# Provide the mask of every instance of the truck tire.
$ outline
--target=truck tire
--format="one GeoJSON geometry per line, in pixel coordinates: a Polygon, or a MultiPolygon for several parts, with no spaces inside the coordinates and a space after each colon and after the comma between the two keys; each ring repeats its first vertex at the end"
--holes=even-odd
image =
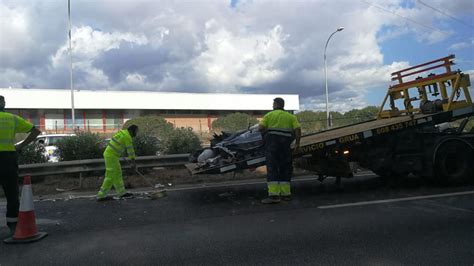
{"type": "Polygon", "coordinates": [[[469,143],[461,139],[449,139],[439,144],[435,151],[434,167],[436,177],[441,183],[450,184],[459,184],[465,182],[470,178],[472,178],[473,170],[473,156],[474,154],[473,149],[469,143]]]}
{"type": "Polygon", "coordinates": [[[388,180],[394,178],[395,178],[395,176],[393,172],[389,169],[379,169],[375,170],[372,170],[375,174],[381,178],[388,180]]]}

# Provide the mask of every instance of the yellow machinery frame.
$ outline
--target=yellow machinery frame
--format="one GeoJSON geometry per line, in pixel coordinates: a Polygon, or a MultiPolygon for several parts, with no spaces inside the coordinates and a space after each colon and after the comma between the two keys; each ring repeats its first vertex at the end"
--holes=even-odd
{"type": "Polygon", "coordinates": [[[392,73],[392,81],[398,81],[398,84],[390,86],[379,110],[377,119],[382,119],[407,115],[413,115],[421,112],[421,109],[413,107],[412,102],[420,100],[422,103],[428,101],[428,92],[435,96],[441,95],[437,99],[441,100],[443,111],[449,111],[469,106],[472,106],[472,100],[469,92],[470,80],[468,74],[464,74],[460,71],[452,71],[450,66],[454,65],[454,54],[446,57],[435,60],[422,64],[392,73]],[[413,79],[413,75],[427,72],[428,70],[444,68],[444,73],[438,74],[430,74],[425,77],[417,77],[413,79]],[[404,110],[399,110],[396,106],[395,101],[403,99],[404,105],[404,110]],[[390,101],[390,109],[384,110],[387,101],[390,101]],[[460,96],[463,92],[465,100],[457,100],[460,96]],[[410,92],[415,91],[416,97],[410,97],[410,92]],[[402,80],[410,76],[412,80],[402,80]],[[432,85],[434,92],[430,91],[432,85]]]}

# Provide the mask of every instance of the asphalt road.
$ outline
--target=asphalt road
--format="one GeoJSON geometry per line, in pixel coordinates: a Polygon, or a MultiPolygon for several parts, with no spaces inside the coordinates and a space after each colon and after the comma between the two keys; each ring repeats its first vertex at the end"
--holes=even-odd
{"type": "MultiPolygon", "coordinates": [[[[269,206],[260,204],[259,200],[265,196],[264,183],[258,182],[226,184],[213,187],[180,187],[168,192],[168,197],[156,200],[142,198],[98,203],[90,198],[35,201],[36,213],[40,229],[49,233],[47,238],[39,242],[26,245],[12,245],[0,244],[0,265],[164,265],[380,265],[474,265],[474,186],[438,187],[416,179],[410,179],[388,186],[372,175],[345,181],[343,191],[339,191],[329,179],[322,184],[310,178],[293,183],[294,201],[269,206]]],[[[0,231],[0,237],[4,238],[8,232],[3,227],[0,231]]],[[[4,202],[0,202],[0,212],[4,213],[4,202]]]]}

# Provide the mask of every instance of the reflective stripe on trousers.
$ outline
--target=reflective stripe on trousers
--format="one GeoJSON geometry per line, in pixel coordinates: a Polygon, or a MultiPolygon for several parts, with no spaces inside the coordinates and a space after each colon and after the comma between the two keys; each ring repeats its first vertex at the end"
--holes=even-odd
{"type": "Polygon", "coordinates": [[[280,194],[280,187],[278,182],[267,182],[268,190],[268,195],[271,196],[279,196],[280,194]]]}
{"type": "Polygon", "coordinates": [[[280,190],[280,195],[283,196],[290,196],[291,194],[291,183],[289,182],[279,182],[280,190]]]}
{"type": "Polygon", "coordinates": [[[14,223],[18,221],[18,218],[16,217],[6,217],[6,222],[9,223],[14,223]]]}
{"type": "Polygon", "coordinates": [[[267,182],[268,190],[268,195],[271,196],[290,196],[291,194],[291,186],[290,182],[267,182]]]}

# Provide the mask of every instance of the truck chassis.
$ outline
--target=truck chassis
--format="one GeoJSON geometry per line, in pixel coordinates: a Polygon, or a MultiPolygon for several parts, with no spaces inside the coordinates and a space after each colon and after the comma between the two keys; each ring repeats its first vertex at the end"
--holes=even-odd
{"type": "MultiPolygon", "coordinates": [[[[450,69],[453,64],[454,55],[442,58],[392,73],[392,81],[399,82],[389,87],[376,119],[303,136],[301,140],[300,148],[294,152],[294,166],[313,171],[323,179],[328,176],[343,177],[353,177],[353,170],[350,163],[354,162],[382,177],[402,177],[411,174],[424,177],[432,177],[451,182],[459,182],[474,178],[474,133],[463,132],[464,127],[474,112],[474,108],[469,91],[470,82],[469,75],[450,69]],[[464,119],[457,128],[443,128],[448,122],[464,119]],[[412,106],[419,101],[419,109],[412,106]],[[439,73],[427,73],[432,71],[439,73]]],[[[218,174],[265,165],[264,153],[259,151],[233,161],[210,167],[195,165],[187,165],[194,174],[218,174]]]]}

